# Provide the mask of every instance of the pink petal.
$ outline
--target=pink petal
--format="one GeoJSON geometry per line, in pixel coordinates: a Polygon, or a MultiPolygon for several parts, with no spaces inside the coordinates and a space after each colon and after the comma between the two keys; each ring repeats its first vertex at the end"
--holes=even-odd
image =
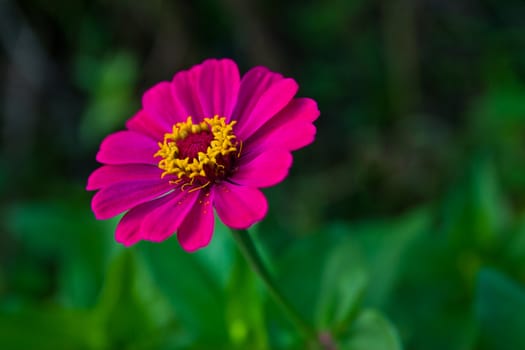
{"type": "Polygon", "coordinates": [[[163,197],[137,206],[129,210],[121,219],[117,226],[115,236],[116,241],[126,246],[130,246],[136,243],[143,238],[144,235],[141,229],[142,222],[150,212],[170,199],[170,194],[163,197]]]}
{"type": "Polygon", "coordinates": [[[234,112],[232,119],[237,120],[238,124],[235,130],[236,135],[242,140],[246,139],[271,118],[286,106],[297,92],[298,86],[293,79],[286,78],[262,68],[254,68],[245,75],[241,82],[237,106],[234,112]]]}
{"type": "Polygon", "coordinates": [[[108,219],[137,205],[154,199],[169,192],[174,187],[168,181],[159,179],[158,180],[148,181],[127,182],[117,183],[111,186],[103,188],[96,193],[92,200],[92,209],[97,219],[108,219]]]}
{"type": "Polygon", "coordinates": [[[237,229],[245,229],[264,218],[268,210],[268,204],[264,195],[261,191],[255,188],[226,183],[214,186],[214,206],[221,220],[226,226],[237,229]]]}
{"type": "Polygon", "coordinates": [[[319,111],[314,100],[307,98],[298,98],[293,100],[280,112],[259,129],[255,134],[245,141],[246,149],[251,146],[263,149],[270,147],[280,148],[292,151],[304,147],[313,141],[316,133],[316,129],[312,123],[319,115],[319,111]]]}
{"type": "Polygon", "coordinates": [[[242,78],[237,103],[234,110],[232,119],[238,120],[240,116],[244,115],[253,109],[257,103],[259,99],[272,84],[283,79],[281,74],[270,72],[266,67],[255,67],[246,73],[242,78]]]}
{"type": "Polygon", "coordinates": [[[152,156],[158,151],[159,147],[156,141],[145,135],[132,131],[120,131],[107,136],[102,142],[96,157],[97,161],[101,163],[117,165],[134,163],[151,164],[156,165],[158,161],[152,156]]]}
{"type": "Polygon", "coordinates": [[[164,134],[171,131],[171,125],[166,121],[158,119],[152,117],[143,110],[141,110],[126,122],[126,126],[129,130],[137,132],[149,136],[153,139],[161,141],[164,137],[164,134]]]}
{"type": "Polygon", "coordinates": [[[180,115],[185,115],[184,119],[191,115],[194,123],[199,122],[205,117],[199,95],[199,85],[202,68],[202,65],[196,65],[189,70],[180,72],[175,75],[172,82],[171,87],[172,96],[177,102],[180,115]]]}
{"type": "Polygon", "coordinates": [[[223,117],[227,117],[231,116],[237,97],[240,84],[240,78],[237,65],[231,60],[227,59],[217,60],[211,59],[201,63],[202,70],[200,74],[199,87],[200,99],[202,106],[204,117],[212,117],[216,115],[223,117]]]}
{"type": "Polygon", "coordinates": [[[213,234],[214,220],[213,208],[211,204],[213,200],[213,193],[209,191],[197,191],[200,192],[197,201],[180,226],[177,235],[178,240],[184,250],[192,252],[209,244],[210,241],[213,234]]]}
{"type": "Polygon", "coordinates": [[[172,93],[172,84],[169,82],[162,82],[157,84],[145,92],[142,99],[143,108],[149,115],[161,122],[171,125],[176,124],[174,123],[185,121],[189,115],[181,108],[179,100],[172,93]]]}
{"type": "Polygon", "coordinates": [[[140,164],[130,164],[126,165],[106,165],[97,169],[89,176],[86,189],[89,190],[94,190],[109,186],[121,182],[125,182],[147,180],[155,180],[161,178],[162,170],[156,166],[140,164]]]}
{"type": "Polygon", "coordinates": [[[140,224],[145,214],[142,211],[142,206],[134,208],[125,214],[119,222],[116,228],[115,236],[115,240],[119,243],[123,244],[127,247],[131,246],[137,243],[141,239],[140,230],[140,224]]]}
{"type": "Polygon", "coordinates": [[[144,239],[156,242],[160,242],[171,236],[179,227],[183,220],[188,214],[193,207],[199,195],[198,191],[192,192],[190,193],[186,191],[184,192],[177,189],[169,195],[170,198],[168,202],[164,203],[153,210],[144,218],[142,225],[143,239],[144,239]]]}
{"type": "Polygon", "coordinates": [[[316,129],[313,124],[297,123],[295,124],[289,124],[285,127],[279,129],[272,133],[270,137],[264,138],[262,143],[257,145],[258,148],[264,144],[264,147],[272,147],[284,149],[291,151],[297,150],[308,145],[314,141],[316,133],[316,129]]]}
{"type": "Polygon", "coordinates": [[[292,163],[292,156],[288,151],[276,149],[273,149],[259,154],[254,157],[249,156],[241,157],[238,170],[231,176],[231,181],[237,184],[259,188],[272,186],[282,181],[288,174],[289,169],[292,163]]]}

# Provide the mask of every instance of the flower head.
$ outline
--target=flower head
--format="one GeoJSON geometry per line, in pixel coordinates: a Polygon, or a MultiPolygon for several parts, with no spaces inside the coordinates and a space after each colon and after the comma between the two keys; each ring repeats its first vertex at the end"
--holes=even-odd
{"type": "Polygon", "coordinates": [[[127,122],[125,130],[110,135],[103,140],[96,158],[103,165],[92,173],[88,180],[87,190],[98,190],[92,201],[92,208],[97,219],[106,219],[125,212],[116,229],[116,241],[129,246],[141,240],[161,242],[175,233],[184,250],[193,251],[208,245],[212,237],[214,225],[214,210],[226,226],[238,229],[244,229],[263,219],[267,212],[268,204],[260,189],[277,184],[286,177],[292,162],[291,152],[305,146],[313,141],[316,130],[312,123],[319,115],[316,103],[309,98],[294,98],[298,88],[295,81],[261,67],[253,68],[241,78],[236,64],[228,59],[210,59],[185,71],[178,72],[171,82],[162,82],[149,89],[143,96],[141,110],[127,122]]]}

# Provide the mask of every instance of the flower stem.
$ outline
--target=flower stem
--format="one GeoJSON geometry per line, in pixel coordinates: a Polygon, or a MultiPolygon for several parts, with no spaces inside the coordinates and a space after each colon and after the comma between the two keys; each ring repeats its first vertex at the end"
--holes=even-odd
{"type": "Polygon", "coordinates": [[[280,291],[258,253],[249,233],[245,230],[239,230],[231,229],[234,238],[243,254],[250,264],[253,269],[260,277],[276,303],[280,305],[300,331],[302,332],[305,337],[314,342],[318,342],[318,338],[316,332],[303,318],[290,303],[280,291]]]}

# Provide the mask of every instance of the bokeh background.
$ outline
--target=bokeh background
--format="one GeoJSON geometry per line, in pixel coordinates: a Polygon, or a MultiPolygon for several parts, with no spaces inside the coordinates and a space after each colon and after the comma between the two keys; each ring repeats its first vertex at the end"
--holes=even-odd
{"type": "Polygon", "coordinates": [[[0,5],[0,128],[0,349],[304,349],[307,345],[268,295],[235,248],[227,228],[218,226],[211,246],[194,254],[183,253],[174,238],[162,244],[143,243],[126,250],[112,240],[117,219],[97,223],[90,209],[91,194],[84,190],[88,174],[97,167],[95,156],[100,141],[109,133],[123,128],[124,123],[138,108],[145,89],[209,57],[232,57],[244,72],[259,64],[296,79],[300,86],[299,95],[315,98],[321,111],[316,143],[295,153],[294,165],[286,182],[265,191],[270,201],[270,214],[251,231],[286,294],[309,322],[332,333],[342,349],[525,349],[525,2],[518,0],[313,0],[305,1],[253,0],[134,1],[116,0],[1,0],[0,5]]]}

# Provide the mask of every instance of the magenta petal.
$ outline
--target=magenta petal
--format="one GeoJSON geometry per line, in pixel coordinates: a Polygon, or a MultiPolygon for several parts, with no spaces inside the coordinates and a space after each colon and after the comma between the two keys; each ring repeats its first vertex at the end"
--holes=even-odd
{"type": "Polygon", "coordinates": [[[137,132],[149,136],[153,139],[158,140],[163,140],[165,132],[171,131],[171,125],[166,121],[157,119],[152,117],[143,110],[141,110],[126,122],[126,126],[129,130],[137,132]]]}
{"type": "Polygon", "coordinates": [[[247,148],[252,146],[258,148],[265,149],[272,147],[284,149],[292,151],[304,147],[313,141],[316,133],[316,129],[312,123],[319,115],[319,111],[316,103],[312,99],[306,98],[294,99],[280,112],[259,129],[255,134],[245,141],[247,148]]]}
{"type": "Polygon", "coordinates": [[[238,100],[238,105],[234,112],[233,119],[237,120],[238,124],[235,131],[237,136],[242,140],[246,139],[271,118],[286,106],[297,92],[298,86],[294,79],[283,78],[279,75],[271,72],[260,69],[256,70],[254,69],[246,74],[241,83],[238,100]]]}
{"type": "MultiPolygon", "coordinates": [[[[273,132],[271,138],[264,139],[264,147],[272,147],[284,149],[291,151],[299,149],[313,142],[316,134],[316,127],[312,124],[299,123],[295,124],[290,124],[273,132]]],[[[257,147],[262,146],[262,143],[257,145],[257,147]]]]}
{"type": "Polygon", "coordinates": [[[242,78],[239,93],[237,104],[233,113],[234,117],[242,116],[248,111],[252,110],[264,92],[274,83],[283,79],[283,76],[277,73],[270,72],[267,68],[259,66],[248,71],[242,78]]]}
{"type": "Polygon", "coordinates": [[[241,157],[239,168],[231,177],[232,182],[242,185],[254,187],[267,187],[272,186],[282,181],[287,175],[292,162],[292,156],[288,151],[274,149],[262,153],[251,159],[246,158],[246,160],[241,157]]]}
{"type": "Polygon", "coordinates": [[[237,229],[245,229],[264,218],[268,210],[268,203],[263,193],[256,188],[236,185],[227,183],[214,186],[214,206],[221,220],[226,226],[237,229]]]}
{"type": "Polygon", "coordinates": [[[116,229],[115,236],[115,240],[119,243],[123,244],[127,247],[131,246],[141,240],[141,236],[140,225],[145,215],[140,205],[139,207],[134,208],[125,214],[119,222],[116,229]]]}
{"type": "Polygon", "coordinates": [[[172,93],[172,84],[169,82],[162,82],[157,84],[145,92],[142,99],[143,109],[150,115],[156,119],[167,122],[167,123],[172,125],[178,122],[181,122],[186,120],[188,116],[185,111],[180,108],[179,102],[172,93]]]}
{"type": "Polygon", "coordinates": [[[122,217],[117,226],[115,236],[116,241],[128,247],[138,242],[139,240],[144,239],[144,234],[141,229],[142,223],[144,219],[149,213],[167,200],[169,196],[165,196],[156,200],[144,203],[131,209],[122,217]]]}
{"type": "Polygon", "coordinates": [[[181,71],[174,76],[171,86],[171,90],[173,98],[177,103],[180,115],[184,115],[185,117],[192,116],[194,122],[200,122],[205,116],[199,96],[199,85],[202,68],[200,64],[187,71],[181,71]]]}
{"type": "Polygon", "coordinates": [[[143,238],[155,242],[160,242],[171,236],[179,227],[182,222],[194,205],[198,197],[199,193],[195,192],[190,193],[181,191],[180,189],[177,189],[169,195],[169,200],[150,212],[144,219],[142,226],[143,238]]]}
{"type": "Polygon", "coordinates": [[[291,101],[282,112],[278,114],[275,118],[275,125],[280,124],[286,124],[287,121],[300,121],[313,123],[319,116],[320,112],[316,103],[312,98],[302,98],[296,98],[291,101]]]}
{"type": "Polygon", "coordinates": [[[205,118],[217,115],[221,117],[231,116],[237,97],[240,84],[240,78],[237,65],[231,60],[227,59],[217,60],[212,59],[205,61],[202,65],[202,71],[200,77],[199,86],[200,98],[205,118]]]}
{"type": "Polygon", "coordinates": [[[130,246],[136,243],[141,239],[145,239],[146,233],[143,228],[143,222],[154,210],[162,206],[173,198],[170,194],[166,196],[144,203],[133,208],[124,215],[117,226],[115,238],[117,242],[124,244],[126,246],[130,246]]]}
{"type": "Polygon", "coordinates": [[[185,251],[192,252],[209,244],[213,234],[214,220],[213,208],[211,204],[213,200],[213,192],[205,191],[199,191],[199,197],[197,201],[181,224],[178,231],[177,236],[179,242],[185,251]]]}
{"type": "Polygon", "coordinates": [[[132,131],[119,131],[108,136],[104,139],[97,154],[96,158],[98,162],[108,164],[128,164],[133,163],[152,164],[156,165],[157,163],[153,156],[159,149],[157,142],[145,135],[132,131]]]}
{"type": "Polygon", "coordinates": [[[233,112],[231,119],[239,120],[243,116],[249,113],[256,105],[260,98],[269,87],[276,82],[282,80],[283,76],[277,73],[270,72],[266,67],[255,67],[246,73],[242,78],[236,105],[233,112]]]}
{"type": "Polygon", "coordinates": [[[154,199],[162,195],[167,193],[172,189],[172,185],[167,181],[159,179],[152,181],[143,181],[118,183],[100,190],[96,193],[92,200],[92,209],[97,219],[108,219],[137,205],[154,199]]]}
{"type": "Polygon", "coordinates": [[[130,164],[126,165],[106,165],[97,169],[89,176],[86,189],[89,190],[94,190],[109,186],[121,182],[126,182],[148,180],[157,180],[161,178],[162,170],[156,166],[140,164],[130,164]]]}

